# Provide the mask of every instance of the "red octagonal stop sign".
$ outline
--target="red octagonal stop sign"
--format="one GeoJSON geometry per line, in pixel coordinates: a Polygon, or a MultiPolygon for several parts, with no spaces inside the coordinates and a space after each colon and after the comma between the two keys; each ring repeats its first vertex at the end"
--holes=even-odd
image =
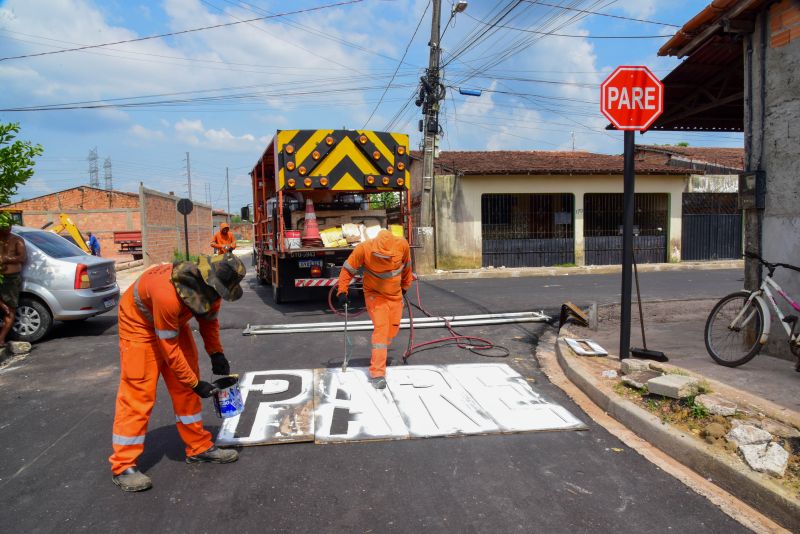
{"type": "Polygon", "coordinates": [[[663,113],[663,105],[664,91],[662,82],[645,66],[619,66],[601,85],[601,111],[618,130],[645,130],[663,113]]]}

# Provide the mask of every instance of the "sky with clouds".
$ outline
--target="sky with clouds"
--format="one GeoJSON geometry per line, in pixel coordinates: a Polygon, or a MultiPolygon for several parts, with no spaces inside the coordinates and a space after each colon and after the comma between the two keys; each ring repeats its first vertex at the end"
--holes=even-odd
{"type": "MultiPolygon", "coordinates": [[[[418,146],[420,110],[413,103],[418,81],[428,61],[431,10],[429,0],[296,0],[291,2],[262,0],[0,0],[0,58],[0,105],[0,109],[40,108],[34,111],[0,111],[0,121],[21,122],[22,136],[45,146],[34,176],[18,193],[25,199],[89,182],[87,154],[96,146],[102,185],[105,159],[110,158],[114,189],[137,192],[140,181],[150,188],[187,195],[186,152],[190,154],[193,199],[226,209],[225,171],[229,169],[231,210],[252,202],[248,172],[277,129],[353,128],[387,129],[412,134],[412,146],[418,146]],[[22,56],[234,22],[239,24],[124,44],[15,59],[22,56]]],[[[655,54],[678,27],[706,6],[709,0],[545,0],[527,1],[470,0],[467,10],[450,18],[451,0],[443,0],[442,43],[446,95],[441,116],[443,150],[572,150],[618,153],[622,150],[622,134],[603,130],[607,122],[599,112],[599,83],[619,64],[643,64],[664,77],[678,62],[655,54]],[[661,24],[592,15],[562,8],[570,7],[661,24]],[[495,27],[486,25],[505,6],[513,7],[495,27]],[[459,95],[459,88],[483,90],[480,97],[459,95]]],[[[686,141],[695,146],[743,146],[740,134],[650,132],[642,140],[653,144],[686,141]]]]}

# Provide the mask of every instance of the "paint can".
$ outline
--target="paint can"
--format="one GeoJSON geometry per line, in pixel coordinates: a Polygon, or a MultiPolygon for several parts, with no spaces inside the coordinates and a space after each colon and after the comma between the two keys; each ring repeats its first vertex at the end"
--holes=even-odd
{"type": "Polygon", "coordinates": [[[297,249],[301,248],[301,230],[285,230],[285,249],[297,249]]]}
{"type": "Polygon", "coordinates": [[[213,400],[216,413],[221,418],[226,419],[240,415],[243,411],[244,405],[238,383],[238,375],[231,375],[219,379],[213,382],[217,390],[214,395],[213,400]]]}

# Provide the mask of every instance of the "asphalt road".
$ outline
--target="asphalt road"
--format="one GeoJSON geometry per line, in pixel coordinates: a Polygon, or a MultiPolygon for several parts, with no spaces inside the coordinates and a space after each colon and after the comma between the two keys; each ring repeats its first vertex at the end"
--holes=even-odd
{"type": "MultiPolygon", "coordinates": [[[[278,531],[371,532],[439,531],[450,532],[618,532],[741,531],[745,530],[701,497],[668,476],[593,423],[541,374],[532,351],[546,324],[465,328],[461,332],[490,338],[509,349],[507,363],[534,381],[533,388],[588,423],[589,431],[536,433],[332,445],[294,444],[244,448],[238,463],[227,465],[187,465],[165,389],[161,387],[139,466],[154,479],[154,489],[141,494],[125,494],[111,484],[108,458],[119,362],[114,315],[110,314],[78,324],[62,325],[25,360],[0,370],[0,402],[6,409],[0,423],[0,522],[5,530],[27,532],[77,531],[160,532],[278,531]]],[[[324,367],[341,365],[341,334],[297,334],[275,337],[243,337],[240,330],[246,325],[335,319],[316,302],[274,307],[269,293],[248,276],[244,298],[222,308],[222,339],[235,371],[324,367]]],[[[431,312],[451,314],[542,309],[554,315],[562,301],[607,303],[618,300],[619,278],[613,274],[536,278],[447,281],[421,284],[423,301],[431,312]]],[[[721,296],[741,287],[741,271],[683,271],[642,274],[642,287],[647,300],[721,296]]],[[[482,357],[451,347],[415,354],[413,363],[462,363],[486,361],[482,357]]],[[[354,365],[365,365],[369,350],[368,332],[355,336],[354,365]]],[[[215,433],[218,423],[209,402],[205,406],[205,425],[215,433]]],[[[400,333],[389,356],[398,359],[408,334],[400,333]]],[[[417,331],[418,342],[444,335],[442,331],[417,331]]],[[[201,357],[203,376],[210,378],[210,363],[201,357]]]]}

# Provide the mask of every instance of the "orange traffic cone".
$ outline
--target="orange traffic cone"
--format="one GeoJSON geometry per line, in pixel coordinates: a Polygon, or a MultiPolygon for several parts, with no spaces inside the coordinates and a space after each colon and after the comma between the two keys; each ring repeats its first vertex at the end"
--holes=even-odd
{"type": "Polygon", "coordinates": [[[302,242],[304,247],[323,247],[323,242],[319,230],[313,203],[311,199],[306,199],[306,205],[302,242]]]}

